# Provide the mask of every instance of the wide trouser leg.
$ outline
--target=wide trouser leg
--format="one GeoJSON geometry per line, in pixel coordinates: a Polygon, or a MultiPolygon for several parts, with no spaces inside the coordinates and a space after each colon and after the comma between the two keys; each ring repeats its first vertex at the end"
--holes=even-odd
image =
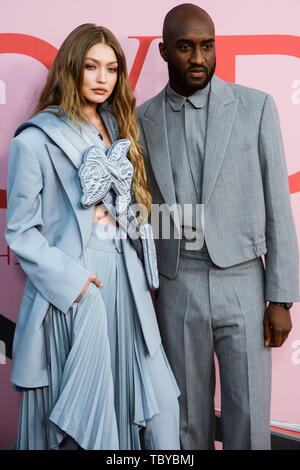
{"type": "Polygon", "coordinates": [[[152,384],[158,406],[159,412],[146,422],[146,426],[142,433],[142,448],[145,450],[180,450],[179,433],[179,407],[176,389],[172,380],[166,363],[166,359],[161,346],[152,358],[149,355],[147,361],[152,384]]]}
{"type": "Polygon", "coordinates": [[[160,289],[157,301],[158,319],[164,346],[167,356],[177,381],[181,394],[179,398],[180,408],[180,433],[181,447],[188,450],[195,449],[214,449],[214,398],[215,378],[213,340],[209,300],[208,279],[208,262],[181,256],[178,274],[175,280],[170,280],[160,275],[160,289]]]}
{"type": "Polygon", "coordinates": [[[217,354],[220,368],[222,411],[222,436],[224,449],[270,449],[269,421],[270,417],[270,395],[271,353],[269,349],[264,347],[263,320],[265,310],[264,293],[264,271],[261,260],[257,259],[231,268],[222,269],[214,266],[211,262],[181,253],[178,274],[174,281],[161,276],[158,300],[158,318],[165,349],[179,386],[181,393],[180,399],[181,445],[183,449],[212,449],[214,445],[214,393],[215,387],[214,350],[217,354]]]}
{"type": "Polygon", "coordinates": [[[210,271],[209,284],[213,327],[215,340],[215,349],[219,360],[221,388],[221,401],[222,415],[221,420],[223,443],[223,449],[270,449],[270,433],[269,429],[270,419],[271,361],[271,350],[264,347],[263,320],[265,311],[264,292],[264,270],[260,259],[256,259],[231,268],[221,269],[211,267],[210,271]]]}

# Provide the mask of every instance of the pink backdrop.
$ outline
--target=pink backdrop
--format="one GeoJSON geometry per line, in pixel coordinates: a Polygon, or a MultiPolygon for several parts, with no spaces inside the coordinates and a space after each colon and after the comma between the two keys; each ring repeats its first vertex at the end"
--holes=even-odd
{"type": "MultiPolygon", "coordinates": [[[[131,37],[160,37],[164,15],[169,9],[182,2],[167,0],[113,0],[106,2],[99,0],[52,0],[51,4],[37,0],[15,0],[1,5],[0,10],[0,229],[0,314],[15,322],[24,284],[24,277],[13,253],[8,253],[4,237],[5,219],[5,198],[8,148],[15,129],[28,115],[35,97],[44,82],[47,72],[47,67],[37,59],[24,54],[28,38],[23,38],[15,44],[17,36],[6,36],[13,33],[36,37],[57,48],[72,29],[84,22],[93,22],[104,25],[113,31],[119,39],[126,53],[129,71],[134,67],[131,77],[133,84],[137,79],[136,90],[137,102],[141,103],[159,91],[167,81],[167,70],[158,53],[158,39],[148,40],[150,45],[143,63],[143,52],[139,45],[147,47],[146,40],[131,37]]],[[[194,2],[208,11],[216,24],[218,69],[217,74],[224,78],[271,93],[274,97],[279,109],[286,152],[292,203],[299,241],[300,237],[299,129],[300,115],[300,22],[300,0],[285,0],[283,9],[281,0],[204,0],[194,2]],[[229,53],[236,51],[236,58],[229,53]]],[[[278,421],[296,424],[296,430],[300,431],[300,409],[299,405],[300,375],[300,307],[298,303],[292,310],[293,329],[284,346],[278,350],[273,350],[273,375],[271,416],[274,425],[278,421]]],[[[0,449],[7,449],[15,436],[18,415],[19,397],[13,390],[9,380],[12,361],[5,356],[6,345],[0,341],[0,449]]],[[[48,52],[36,44],[32,49],[40,51],[40,55],[49,65],[54,49],[50,47],[48,52]]],[[[216,395],[216,407],[220,406],[218,385],[216,395]]]]}

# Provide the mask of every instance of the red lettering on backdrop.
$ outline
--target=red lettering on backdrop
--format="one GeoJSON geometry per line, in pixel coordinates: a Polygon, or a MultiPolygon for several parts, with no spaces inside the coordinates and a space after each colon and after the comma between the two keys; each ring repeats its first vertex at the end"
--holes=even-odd
{"type": "MultiPolygon", "coordinates": [[[[218,56],[216,72],[221,78],[228,81],[235,82],[236,55],[288,55],[300,58],[300,37],[296,36],[282,35],[245,35],[243,36],[217,36],[216,40],[217,58],[218,56]]],[[[42,39],[27,35],[12,33],[0,33],[0,53],[15,53],[27,55],[34,58],[39,61],[49,69],[57,52],[56,48],[42,39]]],[[[161,36],[129,36],[129,38],[139,39],[139,46],[129,77],[133,90],[135,88],[152,41],[161,36]]],[[[300,171],[289,176],[290,192],[295,193],[300,191],[300,171]]],[[[0,208],[6,208],[6,191],[0,190],[0,208]]]]}
{"type": "MultiPolygon", "coordinates": [[[[217,55],[218,57],[216,74],[225,80],[235,82],[235,60],[237,55],[288,55],[300,58],[300,37],[296,36],[280,35],[245,35],[243,36],[217,36],[216,41],[217,55]]],[[[48,68],[50,67],[57,52],[56,48],[44,40],[32,36],[14,33],[0,33],[0,53],[17,53],[27,55],[38,60],[48,68]]],[[[160,36],[129,36],[129,38],[139,39],[139,47],[129,77],[134,90],[139,77],[147,54],[151,44],[154,39],[160,38],[160,36]]]]}
{"type": "Polygon", "coordinates": [[[57,52],[56,48],[47,42],[39,38],[33,36],[13,33],[0,33],[0,53],[14,53],[26,55],[32,57],[40,62],[49,69],[52,63],[57,52]]]}
{"type": "Polygon", "coordinates": [[[6,209],[7,207],[7,203],[6,190],[1,190],[0,188],[0,209],[6,209]]]}
{"type": "Polygon", "coordinates": [[[131,84],[132,89],[134,90],[138,81],[140,74],[148,52],[151,44],[153,40],[162,37],[160,36],[129,36],[129,38],[139,39],[139,46],[133,65],[129,75],[129,79],[131,84]]]}
{"type": "MultiPolygon", "coordinates": [[[[39,38],[27,35],[12,33],[0,33],[0,53],[14,53],[26,55],[36,59],[49,69],[54,59],[57,52],[57,49],[49,43],[39,38]]],[[[129,77],[132,88],[135,89],[138,80],[144,63],[151,44],[154,39],[160,38],[160,36],[131,36],[128,38],[139,39],[139,46],[129,77]]]]}
{"type": "Polygon", "coordinates": [[[296,193],[300,191],[300,171],[296,173],[289,176],[289,184],[290,192],[291,194],[296,193]]]}
{"type": "Polygon", "coordinates": [[[241,55],[286,55],[300,58],[300,36],[280,35],[245,35],[243,36],[216,36],[216,47],[217,61],[216,74],[226,81],[235,82],[236,56],[241,55]]]}

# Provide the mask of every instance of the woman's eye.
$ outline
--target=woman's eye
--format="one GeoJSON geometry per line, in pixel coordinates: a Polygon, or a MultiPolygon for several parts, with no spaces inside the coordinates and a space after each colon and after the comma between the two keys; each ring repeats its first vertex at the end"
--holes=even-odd
{"type": "Polygon", "coordinates": [[[112,73],[118,72],[116,71],[119,69],[116,68],[109,68],[108,71],[112,73]]]}
{"type": "Polygon", "coordinates": [[[91,64],[86,64],[85,67],[86,69],[91,70],[95,69],[95,66],[91,64]]]}

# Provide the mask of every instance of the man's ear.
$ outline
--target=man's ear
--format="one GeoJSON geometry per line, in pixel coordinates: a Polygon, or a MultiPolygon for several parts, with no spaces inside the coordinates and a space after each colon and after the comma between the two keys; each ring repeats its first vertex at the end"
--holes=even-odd
{"type": "Polygon", "coordinates": [[[159,44],[159,48],[160,54],[163,59],[163,60],[167,62],[167,52],[165,43],[161,42],[159,44]]]}

